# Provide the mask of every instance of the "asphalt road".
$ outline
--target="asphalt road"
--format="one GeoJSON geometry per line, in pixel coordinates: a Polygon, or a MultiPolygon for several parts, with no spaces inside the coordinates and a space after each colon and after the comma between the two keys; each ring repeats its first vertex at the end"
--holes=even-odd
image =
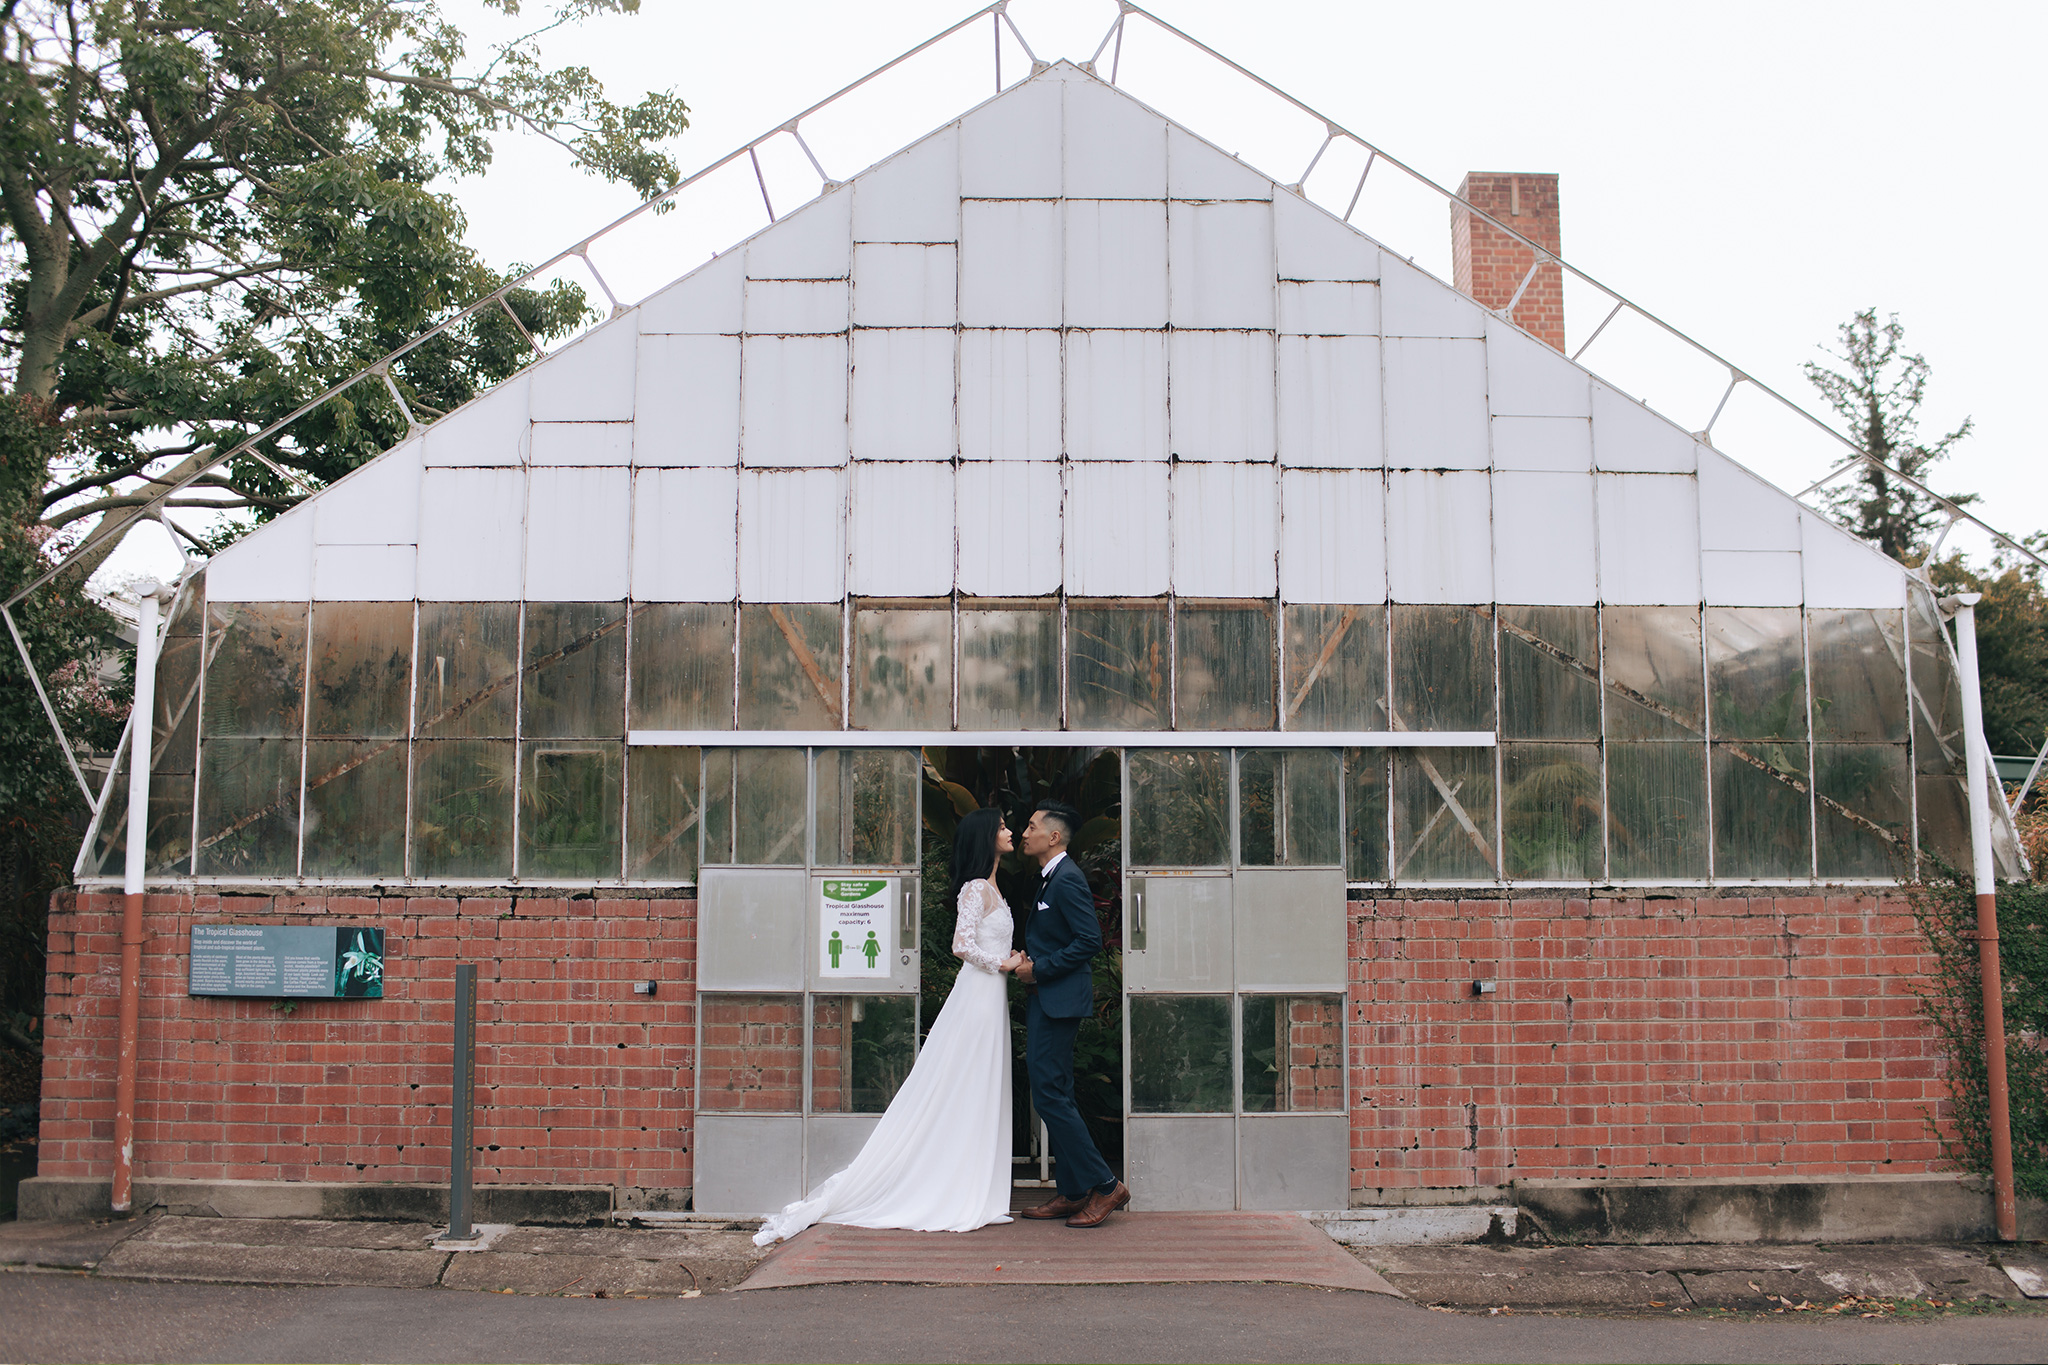
{"type": "Polygon", "coordinates": [[[1106,1361],[1788,1361],[2039,1361],[2048,1356],[2048,1316],[2028,1311],[1922,1322],[1467,1315],[1436,1312],[1374,1294],[1261,1285],[998,1287],[837,1286],[711,1294],[695,1300],[601,1300],[354,1288],[273,1288],[115,1282],[53,1272],[0,1274],[0,1359],[11,1361],[1106,1361]]]}

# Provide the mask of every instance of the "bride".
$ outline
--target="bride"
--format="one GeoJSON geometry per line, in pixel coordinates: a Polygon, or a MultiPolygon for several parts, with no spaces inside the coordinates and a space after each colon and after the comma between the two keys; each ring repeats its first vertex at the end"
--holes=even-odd
{"type": "Polygon", "coordinates": [[[1015,847],[999,811],[990,806],[967,814],[959,824],[951,863],[957,918],[951,949],[964,963],[910,1073],[854,1161],[803,1198],[768,1218],[754,1242],[764,1246],[821,1222],[867,1227],[962,1232],[1007,1221],[1011,1186],[1011,1038],[1005,974],[1015,969],[1023,956],[1010,950],[1013,916],[992,881],[1000,856],[1015,847]]]}

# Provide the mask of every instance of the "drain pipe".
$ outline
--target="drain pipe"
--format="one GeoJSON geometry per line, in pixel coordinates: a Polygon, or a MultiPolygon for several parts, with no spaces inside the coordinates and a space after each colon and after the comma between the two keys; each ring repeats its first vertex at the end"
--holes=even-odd
{"type": "Polygon", "coordinates": [[[1987,750],[1983,735],[1979,667],[1973,611],[1982,594],[1962,593],[1942,601],[1954,609],[1962,701],[1974,887],[1977,915],[1988,1082],[1996,1228],[2000,1240],[2017,1240],[2015,1185],[2010,1124],[2008,1078],[1988,789],[1987,750]]]}
{"type": "Polygon", "coordinates": [[[124,871],[124,898],[111,1207],[116,1214],[132,1212],[142,946],[144,941],[143,895],[154,714],[154,686],[157,661],[160,595],[166,590],[156,580],[145,580],[136,586],[138,611],[134,693],[130,725],[128,802],[124,871]]]}

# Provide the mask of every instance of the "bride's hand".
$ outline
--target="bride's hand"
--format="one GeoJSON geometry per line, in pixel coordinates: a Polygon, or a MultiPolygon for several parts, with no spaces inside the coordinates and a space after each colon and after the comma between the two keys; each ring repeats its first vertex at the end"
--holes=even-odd
{"type": "Polygon", "coordinates": [[[999,970],[1005,974],[1014,972],[1023,960],[1023,952],[1014,950],[1002,960],[999,970]]]}

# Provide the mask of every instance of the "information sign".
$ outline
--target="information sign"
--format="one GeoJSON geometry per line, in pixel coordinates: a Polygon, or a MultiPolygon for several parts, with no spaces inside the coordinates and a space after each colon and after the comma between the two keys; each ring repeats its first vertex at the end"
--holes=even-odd
{"type": "Polygon", "coordinates": [[[368,927],[316,927],[201,924],[192,927],[188,983],[188,995],[266,998],[382,998],[384,929],[368,927]]]}
{"type": "Polygon", "coordinates": [[[819,976],[841,978],[886,978],[892,974],[893,941],[899,881],[888,877],[832,877],[821,880],[819,927],[819,976]]]}

